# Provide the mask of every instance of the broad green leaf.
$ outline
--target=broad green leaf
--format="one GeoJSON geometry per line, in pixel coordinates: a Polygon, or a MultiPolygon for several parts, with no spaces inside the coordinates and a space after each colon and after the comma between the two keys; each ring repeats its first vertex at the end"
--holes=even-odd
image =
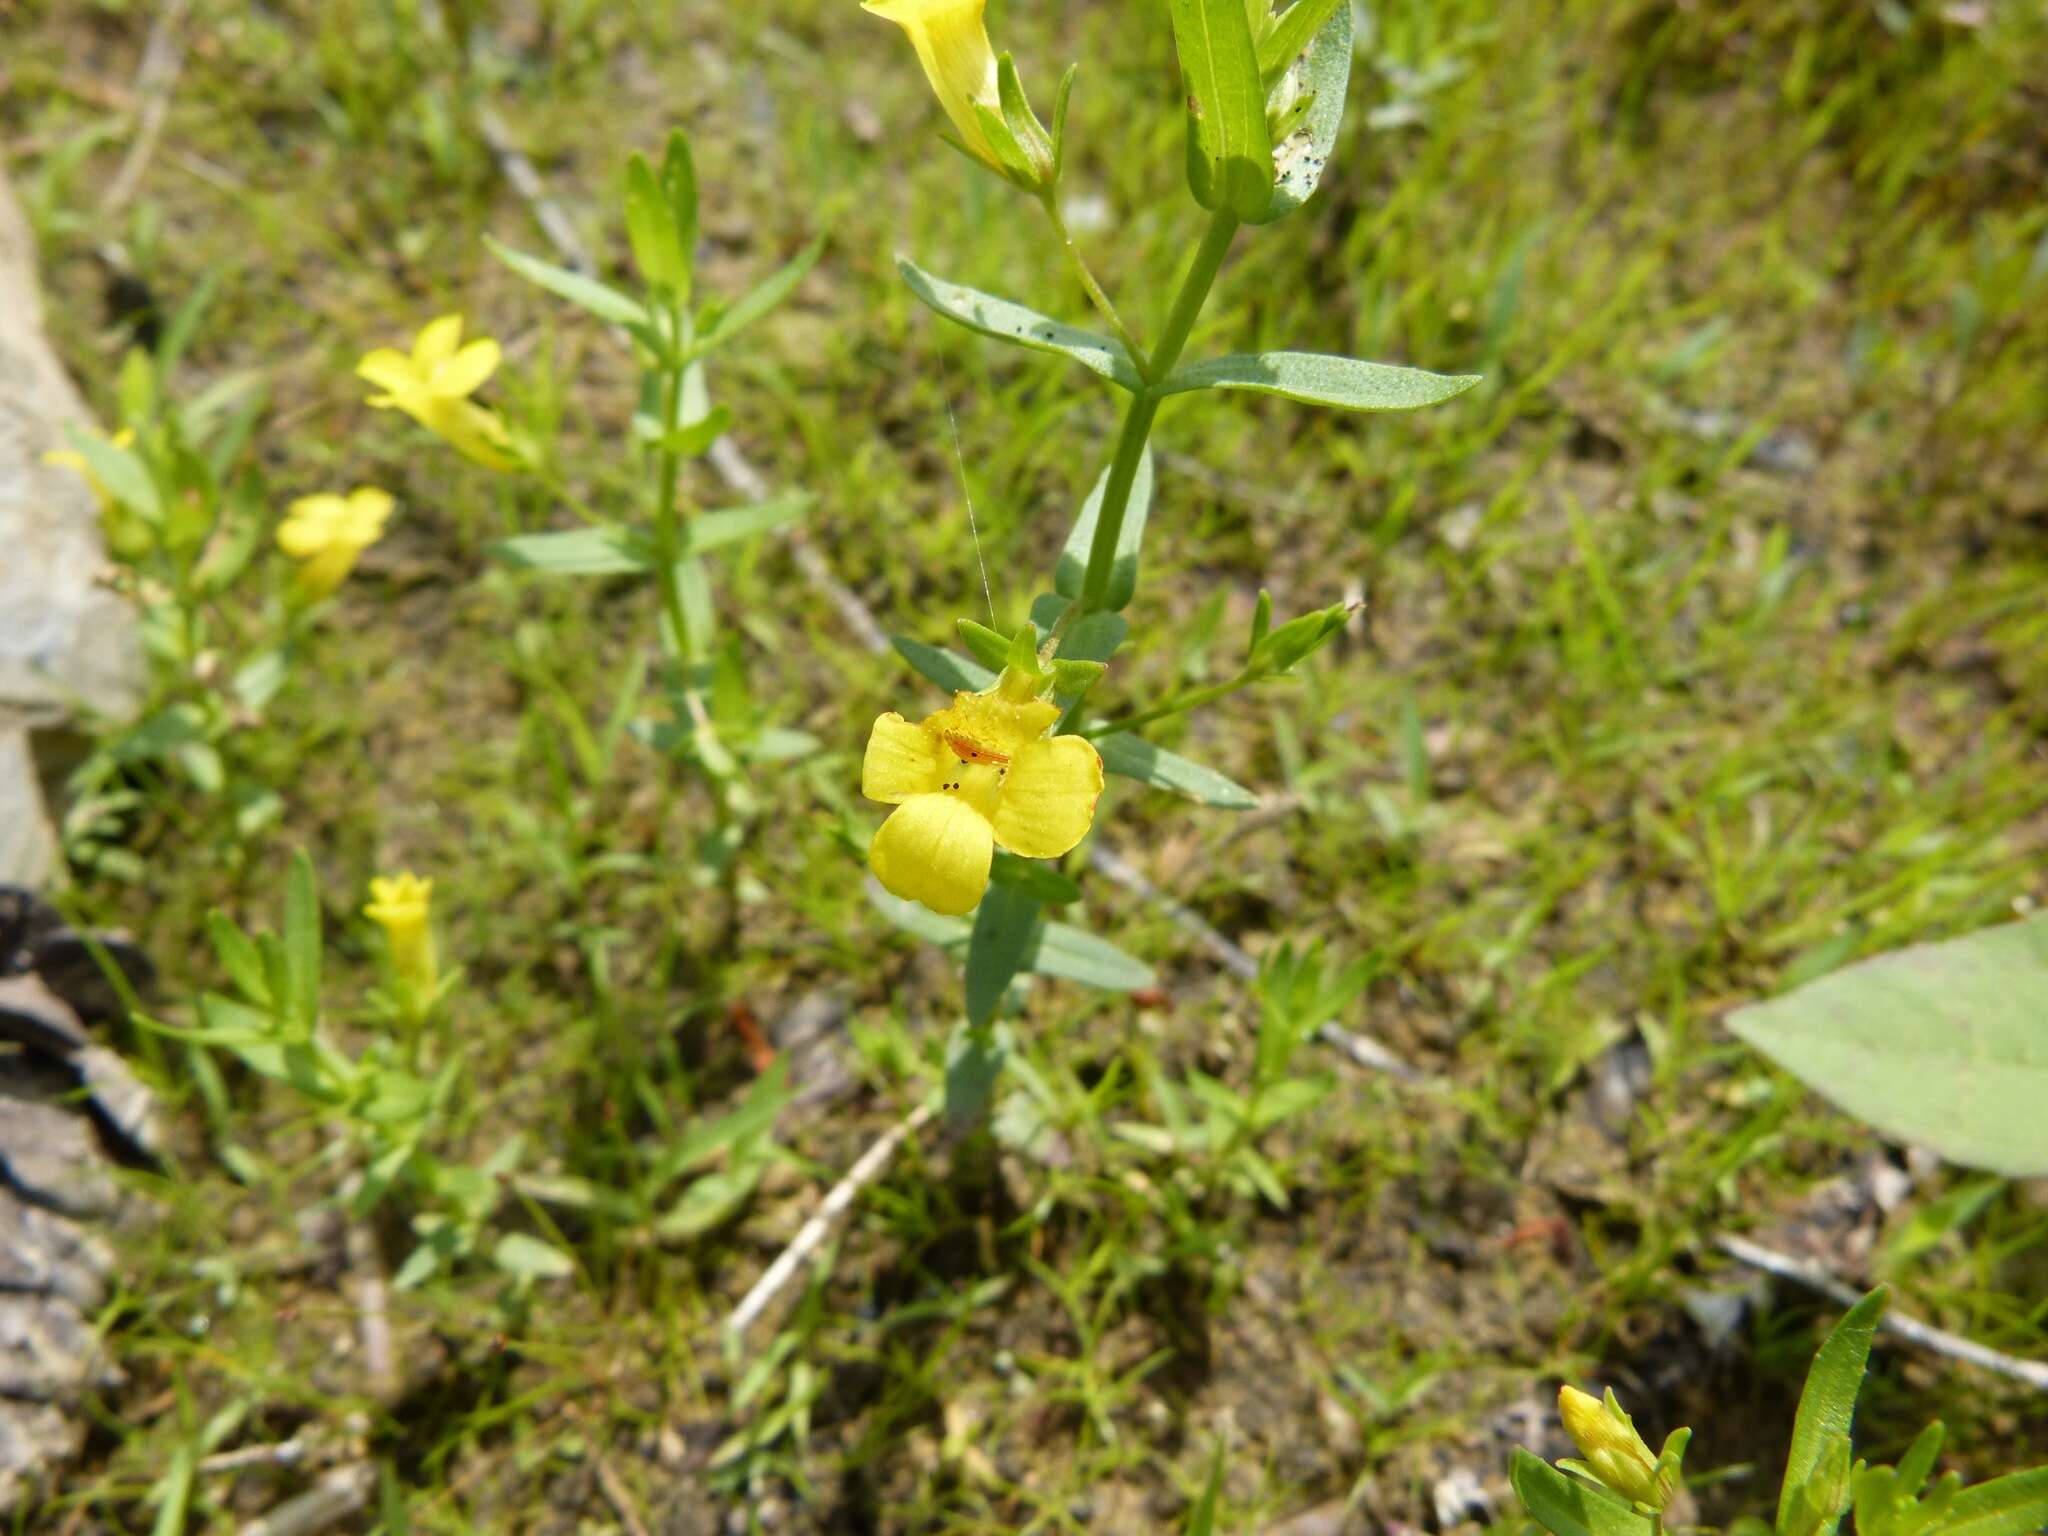
{"type": "Polygon", "coordinates": [[[917,938],[949,950],[967,944],[971,925],[963,918],[935,914],[920,904],[894,896],[879,885],[871,876],[864,884],[869,901],[883,917],[893,925],[917,938]]]}
{"type": "Polygon", "coordinates": [[[817,237],[795,257],[718,314],[690,350],[692,357],[700,357],[720,346],[779,306],[816,262],[824,249],[825,236],[817,237]]]}
{"type": "Polygon", "coordinates": [[[1834,1442],[1848,1438],[1875,1330],[1890,1294],[1882,1285],[1865,1296],[1839,1320],[1816,1355],[1803,1388],[1796,1416],[1778,1510],[1777,1527],[1781,1535],[1792,1530],[1802,1515],[1802,1492],[1834,1442]]]}
{"type": "MultiPolygon", "coordinates": [[[[1148,445],[1140,459],[1119,534],[1106,595],[1107,608],[1120,611],[1130,603],[1135,592],[1142,542],[1154,490],[1154,458],[1148,445]]],[[[1070,600],[1079,600],[1109,474],[1107,465],[1088,495],[1059,556],[1055,573],[1055,591],[1070,600]]]]}
{"type": "Polygon", "coordinates": [[[488,545],[486,554],[508,568],[560,575],[612,575],[656,570],[657,564],[652,538],[645,530],[620,525],[608,525],[517,536],[488,545]]]}
{"type": "Polygon", "coordinates": [[[646,160],[636,153],[629,157],[623,199],[625,220],[634,260],[645,280],[680,296],[687,291],[688,265],[669,202],[646,160]]]}
{"type": "Polygon", "coordinates": [[[1275,184],[1264,213],[1252,223],[1270,223],[1295,210],[1312,196],[1330,156],[1334,153],[1345,104],[1353,54],[1353,11],[1347,0],[1296,0],[1260,49],[1261,70],[1270,81],[1300,52],[1299,35],[1309,50],[1300,67],[1299,89],[1314,96],[1301,125],[1274,148],[1275,184]],[[1305,30],[1318,15],[1324,16],[1310,39],[1305,30]]]}
{"type": "Polygon", "coordinates": [[[769,531],[797,520],[808,510],[811,499],[808,494],[796,493],[741,508],[700,513],[684,524],[681,553],[686,556],[702,554],[727,544],[769,531]]]}
{"type": "Polygon", "coordinates": [[[1153,970],[1109,942],[1079,928],[1056,922],[1047,922],[1031,959],[1029,968],[1039,974],[1066,979],[1107,990],[1129,991],[1152,986],[1156,980],[1153,970]]]}
{"type": "Polygon", "coordinates": [[[1960,1490],[1932,1536],[2028,1536],[2048,1526],[2048,1467],[2041,1467],[2000,1477],[1960,1490]]]}
{"type": "Polygon", "coordinates": [[[957,1028],[948,1043],[943,1092],[946,1124],[955,1132],[966,1129],[985,1121],[994,1088],[1009,1054],[1009,1041],[1006,1030],[981,1031],[966,1025],[957,1028]]]}
{"type": "Polygon", "coordinates": [[[82,457],[89,472],[114,499],[153,524],[161,524],[163,508],[157,488],[143,462],[132,452],[97,434],[72,427],[67,430],[73,449],[82,457]]]}
{"type": "Polygon", "coordinates": [[[1047,862],[1026,859],[998,850],[992,863],[991,878],[995,883],[1013,887],[1032,896],[1045,905],[1063,905],[1079,900],[1082,894],[1078,885],[1047,862]]]}
{"type": "Polygon", "coordinates": [[[1071,358],[1125,389],[1135,391],[1143,381],[1128,354],[1116,340],[1060,323],[1026,307],[932,276],[906,258],[898,257],[898,270],[914,295],[939,314],[971,330],[1014,345],[1071,358]]]}
{"type": "Polygon", "coordinates": [[[1212,807],[1237,810],[1253,809],[1259,802],[1254,793],[1214,770],[1173,753],[1129,733],[1117,732],[1094,740],[1106,770],[1163,789],[1183,794],[1212,807]]]}
{"type": "Polygon", "coordinates": [[[2017,1178],[2048,1174],[2048,1029],[2048,915],[1938,943],[1917,945],[1846,967],[1783,996],[1738,1010],[1727,1019],[1730,1031],[1817,1091],[1889,1137],[1925,1145],[1952,1161],[2017,1178]]]}
{"type": "Polygon", "coordinates": [[[1012,884],[992,883],[975,914],[965,966],[965,1002],[969,1025],[979,1027],[989,1023],[1014,977],[1026,968],[1036,948],[1043,919],[1043,907],[1034,896],[1012,884]]]}
{"type": "Polygon", "coordinates": [[[1243,220],[1264,215],[1273,191],[1274,175],[1265,109],[1265,94],[1244,0],[1168,0],[1187,104],[1187,168],[1191,193],[1203,208],[1230,212],[1243,220]]]}
{"type": "Polygon", "coordinates": [[[995,683],[995,673],[956,653],[902,636],[893,636],[892,644],[899,654],[918,672],[941,688],[950,692],[983,690],[995,683]]]}
{"type": "Polygon", "coordinates": [[[564,1278],[574,1273],[574,1262],[550,1244],[529,1234],[512,1232],[501,1237],[493,1251],[493,1261],[501,1271],[519,1277],[535,1279],[551,1279],[564,1278]]]}
{"type": "Polygon", "coordinates": [[[489,236],[484,236],[485,244],[498,259],[526,279],[604,320],[621,325],[647,325],[649,315],[637,300],[601,282],[570,269],[552,264],[505,246],[489,236]]]}
{"type": "Polygon", "coordinates": [[[1455,376],[1325,354],[1276,351],[1212,358],[1180,367],[1158,387],[1164,395],[1206,388],[1243,389],[1272,394],[1303,402],[1359,411],[1399,411],[1419,409],[1454,398],[1480,382],[1480,376],[1455,376]]]}
{"type": "Polygon", "coordinates": [[[1509,1477],[1512,1487],[1532,1517],[1554,1536],[1651,1536],[1652,1523],[1614,1497],[1570,1477],[1519,1446],[1512,1453],[1509,1477]]]}

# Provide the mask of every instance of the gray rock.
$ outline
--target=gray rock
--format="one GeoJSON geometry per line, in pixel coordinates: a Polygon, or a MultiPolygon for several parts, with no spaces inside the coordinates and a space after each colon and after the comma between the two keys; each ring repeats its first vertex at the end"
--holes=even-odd
{"type": "Polygon", "coordinates": [[[0,563],[0,881],[40,885],[54,870],[56,845],[35,767],[35,734],[60,727],[81,709],[118,716],[134,709],[141,680],[140,650],[132,611],[100,578],[105,562],[94,495],[78,474],[44,462],[44,454],[66,443],[65,424],[88,425],[88,413],[44,337],[31,234],[4,181],[0,181],[0,547],[7,555],[0,563]]]}

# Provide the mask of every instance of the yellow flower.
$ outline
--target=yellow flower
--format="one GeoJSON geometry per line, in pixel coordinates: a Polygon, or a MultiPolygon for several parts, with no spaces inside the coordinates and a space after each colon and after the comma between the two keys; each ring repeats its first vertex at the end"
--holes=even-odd
{"type": "MultiPolygon", "coordinates": [[[[85,480],[98,502],[102,524],[109,546],[116,555],[129,560],[138,559],[153,546],[154,536],[147,522],[125,507],[93,471],[84,455],[72,449],[58,449],[44,453],[42,462],[72,470],[85,480]]],[[[108,439],[112,446],[123,449],[130,447],[135,439],[134,430],[124,427],[108,439]]]]}
{"type": "Polygon", "coordinates": [[[1059,710],[1050,700],[1016,696],[1008,674],[996,688],[982,693],[957,693],[953,704],[915,725],[892,711],[876,720],[863,763],[862,794],[896,807],[876,834],[869,855],[871,868],[887,891],[945,914],[963,914],[977,905],[987,887],[995,845],[1026,858],[1052,858],[1070,851],[1088,831],[1104,781],[1101,759],[1092,744],[1079,735],[1045,737],[1059,710]]]}
{"type": "Polygon", "coordinates": [[[436,986],[436,954],[430,923],[430,908],[433,882],[404,872],[394,877],[373,878],[369,885],[371,899],[363,913],[383,929],[390,949],[394,970],[400,982],[413,992],[416,1004],[423,1006],[431,998],[436,986]]]}
{"type": "Polygon", "coordinates": [[[299,562],[298,578],[302,590],[309,600],[322,599],[341,585],[354,566],[360,553],[380,539],[394,506],[393,497],[381,490],[362,486],[345,497],[330,492],[295,499],[277,532],[277,541],[284,554],[299,562]]]}
{"type": "Polygon", "coordinates": [[[907,33],[935,93],[968,150],[998,170],[1003,169],[976,116],[974,102],[1000,113],[997,63],[982,20],[985,0],[865,0],[863,8],[900,26],[907,33]]]}
{"type": "Polygon", "coordinates": [[[1602,1484],[1634,1502],[1661,1510],[1674,1492],[1672,1477],[1660,1472],[1658,1456],[1653,1455],[1610,1389],[1602,1400],[1567,1385],[1560,1390],[1559,1409],[1566,1430],[1585,1458],[1586,1467],[1602,1484]]]}
{"type": "Polygon", "coordinates": [[[467,398],[487,381],[502,359],[500,344],[486,336],[462,345],[463,320],[459,314],[434,319],[418,333],[409,355],[390,348],[374,349],[358,363],[356,373],[382,391],[367,400],[373,408],[401,410],[473,460],[491,469],[510,469],[517,464],[505,426],[496,413],[467,398]]]}

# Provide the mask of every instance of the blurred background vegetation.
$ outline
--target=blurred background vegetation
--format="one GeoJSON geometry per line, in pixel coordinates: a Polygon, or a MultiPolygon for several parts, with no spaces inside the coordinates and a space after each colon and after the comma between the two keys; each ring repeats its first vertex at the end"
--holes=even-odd
{"type": "MultiPolygon", "coordinates": [[[[107,1335],[127,1381],[98,1400],[91,1453],[29,1529],[136,1530],[169,1453],[230,1407],[241,1438],[346,1442],[385,1464],[416,1531],[604,1529],[636,1509],[654,1531],[1172,1531],[1222,1444],[1228,1530],[1323,1511],[1333,1532],[1502,1521],[1506,1447],[1540,1443],[1556,1376],[1615,1382],[1651,1438],[1689,1421],[1700,1518],[1723,1522],[1769,1500],[1791,1402],[1824,1316],[1725,1263],[1711,1236],[1742,1229],[1900,1291],[1898,1305],[2006,1350],[2048,1354],[2048,1188],[1962,1178],[1882,1148],[1728,1039],[1720,1012],[1856,956],[1981,925],[2048,898],[2048,14],[2028,0],[1361,2],[1350,111],[1321,193],[1277,234],[1239,243],[1195,344],[1333,350],[1488,378],[1450,407],[1380,420],[1197,396],[1165,413],[1136,653],[1110,679],[1134,701],[1230,667],[1261,584],[1284,613],[1361,596],[1367,610],[1289,693],[1239,697],[1187,728],[1186,748],[1266,797],[1237,817],[1114,784],[1095,837],[1251,953],[1314,938],[1373,978],[1347,1020],[1421,1069],[1416,1085],[1355,1071],[1275,1148],[1286,1209],[1147,1163],[1118,1126],[1157,1120],[1160,1073],[1244,1079],[1257,1000],[1155,902],[1097,881],[1088,918],[1161,973],[1137,999],[1041,985],[1017,1029],[1035,1091],[998,1143],[915,1143],[863,1203],[824,1278],[733,1361],[716,1326],[834,1178],[924,1090],[958,982],[864,899],[858,753],[874,714],[936,697],[893,658],[871,655],[773,539],[723,566],[762,709],[827,749],[775,781],[737,928],[683,871],[707,809],[608,721],[650,593],[535,585],[486,566],[484,544],[556,520],[545,491],[480,474],[361,401],[354,360],[453,309],[507,345],[493,396],[596,506],[620,492],[630,366],[599,327],[542,301],[486,256],[479,236],[546,248],[477,123],[495,112],[608,272],[627,259],[616,210],[623,155],[688,130],[703,183],[702,281],[735,293],[829,229],[830,248],[790,302],[714,371],[739,446],[772,482],[815,492],[808,540],[890,629],[944,643],[958,615],[987,618],[962,493],[972,493],[999,625],[1019,622],[1107,448],[1112,406],[1069,368],[944,329],[896,281],[894,254],[1075,320],[1086,305],[1015,195],[937,144],[938,115],[896,33],[845,0],[742,6],[467,1],[435,24],[415,0],[193,0],[162,136],[132,200],[108,218],[100,196],[132,136],[136,69],[156,8],[139,0],[17,0],[4,9],[0,146],[42,243],[59,348],[109,417],[121,358],[212,274],[219,285],[176,387],[258,372],[271,402],[252,446],[276,499],[374,482],[401,504],[291,688],[236,748],[280,804],[243,821],[153,779],[71,898],[154,953],[173,1000],[217,982],[204,913],[274,925],[291,848],[314,855],[344,1007],[370,983],[362,883],[401,865],[431,877],[474,1081],[452,1148],[480,1165],[516,1133],[547,1174],[642,1188],[682,1130],[740,1101],[769,1041],[793,1058],[799,1097],[755,1198],[687,1242],[593,1209],[512,1213],[576,1252],[575,1271],[509,1313],[489,1274],[395,1299],[402,1389],[372,1394],[351,1354],[356,1305],[306,1212],[335,1177],[290,1101],[237,1082],[232,1137],[263,1152],[263,1177],[231,1180],[195,1103],[157,1226],[131,1240],[107,1335]]],[[[1183,198],[1180,92],[1163,6],[1004,4],[989,19],[1039,95],[1076,58],[1068,217],[1119,304],[1152,327],[1200,216],[1183,198]]],[[[2042,1458],[2037,1401],[1937,1358],[1883,1350],[1863,1410],[1866,1448],[1889,1455],[1938,1414],[1973,1476],[2042,1458]]],[[[230,1529],[296,1474],[209,1485],[188,1527],[230,1529]]]]}

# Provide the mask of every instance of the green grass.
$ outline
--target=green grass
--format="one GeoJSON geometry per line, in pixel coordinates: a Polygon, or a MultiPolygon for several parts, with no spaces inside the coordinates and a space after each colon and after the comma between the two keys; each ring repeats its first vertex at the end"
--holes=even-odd
{"type": "MultiPolygon", "coordinates": [[[[1171,402],[1132,648],[1098,697],[1128,707],[1230,668],[1260,585],[1287,614],[1363,592],[1368,613],[1294,685],[1241,696],[1160,738],[1276,798],[1238,820],[1118,785],[1097,836],[1255,954],[1288,936],[1378,963],[1366,1003],[1347,1018],[1432,1074],[1419,1089],[1356,1073],[1270,1147],[1291,1197],[1284,1214],[1144,1154],[1109,1128],[1160,1116],[1151,1073],[1246,1079],[1254,1001],[1161,913],[1096,878],[1084,918],[1160,968],[1165,1007],[1042,984],[1017,1028],[1047,1128],[1026,1150],[924,1138],[868,1195],[754,1381],[719,1352],[717,1324],[836,1176],[930,1084],[959,981],[862,898],[857,755],[874,714],[934,698],[904,667],[864,653],[773,540],[718,564],[768,714],[824,740],[826,754],[769,780],[737,947],[687,870],[710,805],[636,742],[579,753],[572,720],[600,729],[651,619],[651,595],[621,586],[548,587],[487,568],[484,543],[552,520],[544,494],[487,477],[360,401],[354,358],[458,307],[508,345],[493,398],[529,426],[558,422],[577,492],[616,502],[631,373],[611,342],[492,263],[478,236],[545,249],[472,124],[475,99],[499,110],[609,268],[626,260],[613,210],[623,154],[688,128],[705,190],[704,281],[736,293],[830,224],[827,259],[713,382],[770,479],[817,492],[810,536],[890,629],[943,643],[958,615],[987,618],[947,424],[956,417],[998,623],[1019,621],[1108,449],[1113,405],[1087,374],[944,329],[894,279],[893,254],[1078,321],[1086,307],[1014,195],[942,148],[909,52],[848,0],[753,8],[507,6],[476,73],[393,4],[198,5],[164,138],[126,215],[95,213],[126,133],[89,81],[131,77],[150,9],[45,3],[15,18],[0,132],[44,243],[60,347],[104,406],[127,338],[103,323],[95,244],[119,238],[166,312],[209,270],[231,271],[184,368],[182,392],[255,368],[273,396],[257,445],[275,497],[377,482],[403,506],[290,691],[237,748],[287,807],[277,826],[237,841],[177,787],[154,788],[129,837],[143,877],[76,893],[162,962],[171,1012],[216,977],[199,938],[208,908],[274,925],[290,848],[313,850],[329,910],[331,995],[356,1000],[373,980],[361,885],[401,864],[436,878],[443,952],[469,969],[456,1014],[473,1082],[447,1150],[480,1161],[517,1133],[533,1166],[626,1187],[693,1118],[728,1107],[749,1076],[730,1009],[770,1021],[819,991],[849,1010],[854,1095],[782,1124],[787,1158],[738,1221],[669,1247],[602,1217],[567,1218],[579,1272],[507,1314],[485,1272],[394,1303],[404,1392],[372,1400],[353,1353],[355,1298],[303,1214],[336,1186],[315,1130],[284,1096],[234,1083],[233,1131],[267,1173],[231,1181],[181,1073],[164,1080],[186,1130],[158,1227],[133,1237],[107,1337],[129,1380],[97,1403],[93,1450],[26,1529],[139,1530],[168,1457],[233,1408],[222,1446],[301,1434],[338,1459],[368,1451],[393,1469],[416,1531],[610,1529],[600,1463],[660,1531],[711,1532],[750,1490],[765,1530],[931,1532],[1172,1530],[1225,1445],[1224,1530],[1352,1496],[1380,1519],[1424,1523],[1442,1470],[1464,1464],[1504,1490],[1503,1411],[1566,1374],[1615,1382],[1650,1436],[1693,1422],[1692,1469],[1755,1467],[1699,1492],[1705,1519],[1768,1508],[1797,1385],[1827,1314],[1782,1292],[1717,1356],[1686,1322],[1686,1293],[1743,1284],[1706,1243],[1723,1226],[1781,1238],[1868,1141],[1729,1039],[1717,1015],[1791,978],[2048,899],[2043,731],[2048,269],[2038,71],[2048,24],[2026,7],[1604,6],[1402,2],[1374,8],[1339,155],[1300,216],[1239,240],[1193,354],[1287,344],[1488,375],[1480,391],[1415,418],[1342,418],[1243,395],[1171,402]],[[1620,1140],[1592,1125],[1587,1084],[1611,1048],[1640,1038],[1653,1080],[1620,1140]],[[810,1401],[808,1435],[765,1432],[791,1392],[810,1401]]],[[[1153,334],[1199,216],[1180,194],[1181,128],[1164,17],[1109,5],[992,18],[1040,95],[1078,57],[1071,192],[1106,210],[1080,237],[1132,323],[1153,334]]],[[[1876,1238],[1901,1307],[2022,1355],[2046,1352],[2039,1189],[2002,1187],[1964,1229],[1893,1265],[1883,1243],[1967,1175],[1933,1173],[1876,1238]]],[[[1870,1454],[1893,1454],[1935,1414],[1972,1477],[2039,1457],[2021,1389],[1884,1346],[1861,1427],[1870,1454]]],[[[204,1478],[187,1529],[231,1529],[295,1482],[204,1478]]],[[[1823,1251],[1855,1272],[1863,1250],[1823,1229],[1823,1251]]]]}

